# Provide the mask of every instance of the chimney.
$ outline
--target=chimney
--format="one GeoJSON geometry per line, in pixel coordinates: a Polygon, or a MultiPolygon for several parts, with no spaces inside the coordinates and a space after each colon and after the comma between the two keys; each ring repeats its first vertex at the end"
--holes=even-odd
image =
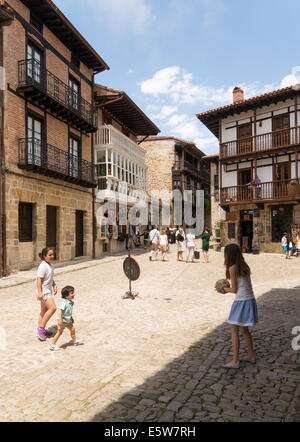
{"type": "Polygon", "coordinates": [[[241,88],[237,87],[236,86],[233,90],[233,103],[238,102],[244,100],[244,92],[241,88]]]}

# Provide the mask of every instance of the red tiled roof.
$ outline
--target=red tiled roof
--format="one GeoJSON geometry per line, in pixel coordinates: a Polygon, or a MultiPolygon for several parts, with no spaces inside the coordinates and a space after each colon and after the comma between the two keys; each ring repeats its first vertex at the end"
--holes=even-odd
{"type": "Polygon", "coordinates": [[[268,105],[291,98],[300,94],[300,84],[283,88],[246,99],[238,101],[233,103],[209,110],[196,114],[197,117],[218,139],[219,135],[219,119],[224,118],[229,115],[238,114],[260,106],[268,105]]]}
{"type": "MultiPolygon", "coordinates": [[[[186,145],[187,145],[194,150],[195,153],[200,153],[200,156],[201,154],[203,158],[206,154],[200,149],[199,149],[195,143],[190,141],[184,140],[180,138],[172,136],[149,136],[143,141],[145,142],[149,141],[153,141],[172,140],[177,141],[186,145]]],[[[142,141],[143,139],[143,137],[138,137],[138,141],[142,141]]]]}

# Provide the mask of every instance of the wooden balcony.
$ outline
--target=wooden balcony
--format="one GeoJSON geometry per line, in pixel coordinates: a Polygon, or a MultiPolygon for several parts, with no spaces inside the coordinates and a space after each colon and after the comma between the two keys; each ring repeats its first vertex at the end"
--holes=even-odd
{"type": "Polygon", "coordinates": [[[300,145],[300,126],[295,127],[263,134],[250,137],[238,140],[222,143],[220,147],[220,159],[235,158],[244,157],[242,156],[253,157],[258,156],[263,153],[274,153],[285,148],[295,147],[300,145]]]}
{"type": "Polygon", "coordinates": [[[228,205],[244,203],[252,203],[277,202],[296,200],[300,200],[300,180],[291,180],[266,182],[255,185],[249,185],[225,187],[221,189],[221,198],[220,205],[228,205]]]}
{"type": "Polygon", "coordinates": [[[40,63],[33,59],[23,60],[18,62],[18,86],[17,91],[23,94],[26,98],[52,113],[67,123],[75,127],[88,133],[97,131],[97,113],[90,103],[85,100],[78,94],[70,88],[57,77],[46,69],[42,67],[40,63]]]}
{"type": "Polygon", "coordinates": [[[88,188],[96,187],[97,184],[95,174],[94,166],[89,162],[78,158],[59,148],[52,146],[34,138],[30,138],[28,139],[19,139],[19,161],[18,166],[22,169],[28,170],[43,175],[52,177],[76,184],[88,188]]]}
{"type": "Polygon", "coordinates": [[[175,161],[173,168],[173,173],[177,173],[186,172],[191,174],[195,177],[209,183],[210,179],[209,173],[203,170],[204,169],[199,169],[194,165],[188,162],[189,161],[180,160],[179,161],[175,161]]]}

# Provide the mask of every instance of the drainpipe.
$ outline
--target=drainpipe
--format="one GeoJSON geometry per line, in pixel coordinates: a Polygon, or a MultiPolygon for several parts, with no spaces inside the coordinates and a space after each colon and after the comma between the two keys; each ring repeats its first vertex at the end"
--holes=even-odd
{"type": "MultiPolygon", "coordinates": [[[[0,209],[0,277],[4,276],[5,272],[5,234],[5,227],[4,223],[5,217],[5,163],[4,140],[4,94],[2,88],[0,88],[0,146],[0,190],[1,194],[0,209]]],[[[3,67],[3,29],[0,23],[0,68],[3,67]]]]}
{"type": "MultiPolygon", "coordinates": [[[[95,189],[93,186],[92,191],[92,256],[94,260],[95,258],[95,251],[96,231],[95,210],[95,189]]],[[[93,174],[95,173],[95,169],[94,160],[95,156],[94,147],[94,133],[92,133],[91,153],[92,159],[93,174]]],[[[96,74],[94,71],[92,79],[92,104],[94,108],[94,94],[95,74],[96,74]]]]}
{"type": "MultiPolygon", "coordinates": [[[[5,157],[4,134],[4,124],[5,120],[4,115],[5,110],[4,105],[4,91],[5,85],[3,79],[3,85],[0,83],[0,156],[0,191],[1,195],[0,200],[0,277],[5,276],[7,272],[6,259],[6,212],[5,189],[5,174],[6,170],[5,165],[5,157]]],[[[3,27],[11,25],[14,18],[13,11],[8,6],[4,0],[0,0],[0,68],[4,68],[4,38],[3,27]]]]}

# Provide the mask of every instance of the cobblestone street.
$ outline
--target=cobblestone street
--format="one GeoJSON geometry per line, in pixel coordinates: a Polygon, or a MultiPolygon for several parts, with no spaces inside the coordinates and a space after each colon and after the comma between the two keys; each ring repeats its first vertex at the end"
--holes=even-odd
{"type": "MultiPolygon", "coordinates": [[[[150,262],[147,254],[138,254],[137,259],[141,267],[141,277],[132,287],[140,294],[134,301],[120,299],[128,288],[128,282],[123,272],[123,256],[111,257],[97,262],[89,261],[84,268],[70,272],[67,267],[56,273],[55,280],[59,288],[55,304],[60,305],[60,288],[71,283],[76,289],[75,305],[73,313],[77,335],[84,340],[84,345],[72,347],[67,329],[57,343],[62,349],[57,352],[49,351],[50,340],[41,343],[35,336],[39,305],[35,298],[34,282],[30,281],[19,285],[0,289],[1,332],[6,348],[0,346],[0,421],[94,421],[125,422],[264,421],[300,421],[300,351],[292,350],[292,329],[300,324],[300,286],[299,273],[300,259],[285,260],[279,255],[265,254],[245,256],[252,271],[252,281],[258,305],[259,325],[252,330],[257,359],[257,365],[246,364],[238,370],[224,370],[220,365],[231,360],[231,343],[229,326],[226,322],[234,296],[217,294],[213,288],[216,280],[224,277],[223,253],[210,252],[210,263],[187,263],[176,262],[176,250],[173,245],[166,262],[150,262]]],[[[58,311],[49,321],[48,328],[56,329],[58,311]]],[[[245,345],[241,337],[241,356],[245,355],[245,345]]]]}

